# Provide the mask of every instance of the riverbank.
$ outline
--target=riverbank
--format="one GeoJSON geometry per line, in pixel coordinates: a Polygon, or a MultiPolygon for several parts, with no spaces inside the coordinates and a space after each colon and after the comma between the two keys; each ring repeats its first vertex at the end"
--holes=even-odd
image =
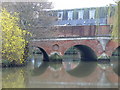
{"type": "Polygon", "coordinates": [[[22,67],[27,65],[27,62],[22,64],[19,64],[15,61],[14,60],[11,62],[8,60],[2,60],[1,64],[0,62],[0,67],[4,68],[9,67],[22,67]]]}

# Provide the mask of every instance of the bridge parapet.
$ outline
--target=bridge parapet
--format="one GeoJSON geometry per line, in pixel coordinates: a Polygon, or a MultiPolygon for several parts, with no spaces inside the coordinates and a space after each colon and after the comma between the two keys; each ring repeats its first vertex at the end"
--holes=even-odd
{"type": "Polygon", "coordinates": [[[55,38],[62,37],[88,37],[103,36],[101,37],[105,36],[104,37],[110,36],[111,32],[111,30],[110,25],[102,25],[98,26],[94,25],[90,25],[86,26],[55,26],[48,29],[50,30],[46,30],[44,31],[46,32],[42,33],[43,34],[46,34],[41,37],[41,35],[39,34],[41,34],[41,30],[38,30],[36,36],[33,38],[46,38],[46,36],[49,36],[47,38],[53,38],[57,37],[55,38]]]}
{"type": "Polygon", "coordinates": [[[94,25],[90,25],[88,26],[60,26],[56,27],[57,29],[56,30],[57,32],[56,33],[57,37],[85,37],[88,36],[86,37],[95,36],[110,36],[111,32],[111,30],[110,25],[102,25],[98,26],[94,25]]]}

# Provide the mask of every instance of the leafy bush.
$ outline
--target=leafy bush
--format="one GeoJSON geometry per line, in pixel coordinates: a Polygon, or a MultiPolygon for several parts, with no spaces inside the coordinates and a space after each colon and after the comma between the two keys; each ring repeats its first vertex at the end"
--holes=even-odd
{"type": "Polygon", "coordinates": [[[6,9],[2,9],[1,13],[0,14],[0,21],[2,32],[2,59],[7,60],[10,62],[14,61],[13,60],[17,62],[18,64],[22,64],[24,61],[25,48],[28,42],[25,38],[27,36],[25,35],[31,34],[25,30],[22,30],[19,26],[18,21],[19,23],[18,13],[15,12],[14,15],[11,15],[6,9]]]}

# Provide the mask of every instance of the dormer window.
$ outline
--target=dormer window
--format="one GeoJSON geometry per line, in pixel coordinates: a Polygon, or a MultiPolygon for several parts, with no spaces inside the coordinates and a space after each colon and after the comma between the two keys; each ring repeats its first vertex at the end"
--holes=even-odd
{"type": "Polygon", "coordinates": [[[58,20],[62,20],[63,18],[63,12],[58,12],[58,20]]]}
{"type": "Polygon", "coordinates": [[[94,19],[95,17],[95,9],[91,9],[89,12],[89,19],[94,19]]]}
{"type": "Polygon", "coordinates": [[[83,19],[84,11],[85,10],[82,10],[78,11],[78,19],[83,19]]]}
{"type": "Polygon", "coordinates": [[[35,18],[39,18],[39,12],[38,11],[34,11],[33,14],[34,19],[35,18]]]}
{"type": "Polygon", "coordinates": [[[73,11],[68,11],[68,20],[72,20],[73,18],[73,11]]]}

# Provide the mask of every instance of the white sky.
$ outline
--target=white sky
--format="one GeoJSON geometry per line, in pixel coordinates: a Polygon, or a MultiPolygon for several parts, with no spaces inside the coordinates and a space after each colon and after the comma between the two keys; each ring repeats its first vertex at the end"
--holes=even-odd
{"type": "Polygon", "coordinates": [[[114,1],[115,0],[50,0],[48,1],[52,1],[54,6],[54,9],[66,9],[77,8],[90,7],[97,7],[109,5],[111,2],[111,4],[115,4],[114,1]]]}

